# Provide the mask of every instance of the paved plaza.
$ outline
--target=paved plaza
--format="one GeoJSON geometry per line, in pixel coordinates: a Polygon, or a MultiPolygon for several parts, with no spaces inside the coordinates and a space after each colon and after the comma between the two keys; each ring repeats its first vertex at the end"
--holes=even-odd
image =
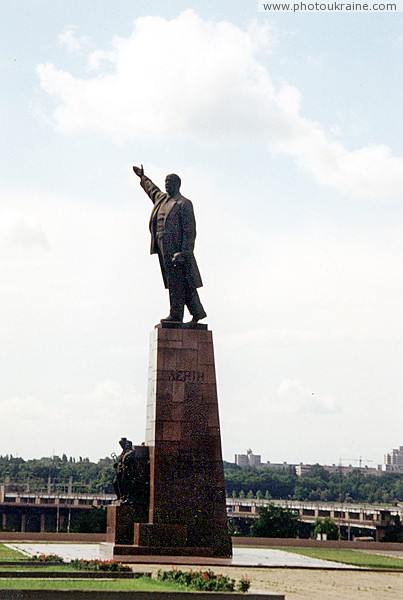
{"type": "MultiPolygon", "coordinates": [[[[234,547],[232,559],[215,559],[213,564],[232,566],[266,567],[323,568],[333,568],[340,569],[353,568],[346,565],[330,561],[321,560],[273,549],[234,547]]],[[[37,554],[56,554],[68,561],[75,558],[98,559],[102,557],[101,544],[47,543],[8,543],[7,546],[30,556],[37,554]]],[[[164,557],[162,562],[169,564],[173,562],[179,563],[194,563],[195,558],[184,559],[177,556],[175,561],[170,559],[174,557],[164,557]]],[[[209,559],[199,559],[206,564],[210,564],[209,559]]],[[[147,557],[150,562],[155,562],[151,557],[147,557]]]]}

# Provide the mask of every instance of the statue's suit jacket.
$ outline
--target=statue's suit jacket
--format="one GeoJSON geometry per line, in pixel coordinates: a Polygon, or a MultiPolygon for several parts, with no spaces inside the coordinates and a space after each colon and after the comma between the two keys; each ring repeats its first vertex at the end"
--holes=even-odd
{"type": "Polygon", "coordinates": [[[181,252],[185,260],[185,274],[189,287],[196,288],[203,286],[198,267],[193,253],[196,235],[196,226],[192,202],[179,193],[173,198],[174,202],[166,215],[163,242],[163,251],[162,256],[156,237],[158,211],[162,203],[168,199],[168,195],[160,190],[149,178],[143,175],[140,181],[141,185],[154,204],[150,219],[151,245],[151,254],[158,254],[165,287],[169,288],[167,272],[173,256],[176,252],[181,252]]]}

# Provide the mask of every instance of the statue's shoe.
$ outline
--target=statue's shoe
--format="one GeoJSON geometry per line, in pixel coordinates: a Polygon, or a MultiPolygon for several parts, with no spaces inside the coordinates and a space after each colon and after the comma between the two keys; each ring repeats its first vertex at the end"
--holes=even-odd
{"type": "MultiPolygon", "coordinates": [[[[197,328],[198,322],[198,321],[207,317],[207,315],[204,311],[204,316],[197,317],[193,317],[191,321],[183,324],[183,328],[184,328],[188,329],[197,328]]],[[[204,326],[205,328],[208,326],[204,326]]]]}
{"type": "Polygon", "coordinates": [[[203,310],[203,311],[196,315],[194,315],[193,314],[192,319],[188,324],[197,324],[198,321],[203,319],[207,317],[207,313],[203,310]]]}
{"type": "Polygon", "coordinates": [[[160,320],[161,323],[181,323],[182,321],[183,320],[174,317],[170,315],[169,316],[160,320]]]}

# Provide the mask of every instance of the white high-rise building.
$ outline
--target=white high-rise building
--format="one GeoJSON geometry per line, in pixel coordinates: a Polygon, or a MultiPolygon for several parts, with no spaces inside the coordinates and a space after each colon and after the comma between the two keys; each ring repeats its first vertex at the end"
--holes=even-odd
{"type": "Polygon", "coordinates": [[[235,454],[235,464],[241,467],[252,466],[256,467],[261,466],[261,455],[254,455],[251,449],[249,449],[246,454],[235,454]]]}
{"type": "Polygon", "coordinates": [[[401,446],[397,449],[392,449],[391,452],[384,455],[384,462],[382,466],[383,471],[403,471],[403,446],[401,446]]]}

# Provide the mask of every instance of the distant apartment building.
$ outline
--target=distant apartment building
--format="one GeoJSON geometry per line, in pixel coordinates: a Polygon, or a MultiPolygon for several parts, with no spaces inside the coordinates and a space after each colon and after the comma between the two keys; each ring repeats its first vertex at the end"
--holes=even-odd
{"type": "Polygon", "coordinates": [[[241,467],[245,467],[249,466],[258,467],[262,465],[261,459],[261,455],[257,455],[253,454],[252,449],[248,449],[246,454],[235,454],[235,464],[241,467]]]}
{"type": "Polygon", "coordinates": [[[384,455],[384,462],[382,465],[382,471],[392,471],[403,472],[403,446],[401,446],[397,449],[392,449],[391,452],[384,455]]]}
{"type": "Polygon", "coordinates": [[[380,475],[383,473],[381,471],[375,468],[363,467],[355,467],[351,465],[347,466],[337,465],[323,465],[315,464],[317,465],[299,463],[301,464],[295,466],[295,471],[297,476],[302,476],[307,474],[315,468],[319,467],[329,473],[337,473],[341,475],[346,475],[352,472],[359,472],[366,476],[371,475],[380,475]]]}
{"type": "Polygon", "coordinates": [[[301,463],[298,465],[296,465],[295,470],[297,476],[299,477],[307,474],[312,470],[313,466],[314,465],[301,463]]]}
{"type": "Polygon", "coordinates": [[[286,462],[280,463],[273,463],[269,461],[268,460],[266,464],[265,462],[265,466],[268,467],[273,470],[280,472],[287,473],[294,472],[295,470],[296,465],[294,464],[290,464],[286,462]]]}

